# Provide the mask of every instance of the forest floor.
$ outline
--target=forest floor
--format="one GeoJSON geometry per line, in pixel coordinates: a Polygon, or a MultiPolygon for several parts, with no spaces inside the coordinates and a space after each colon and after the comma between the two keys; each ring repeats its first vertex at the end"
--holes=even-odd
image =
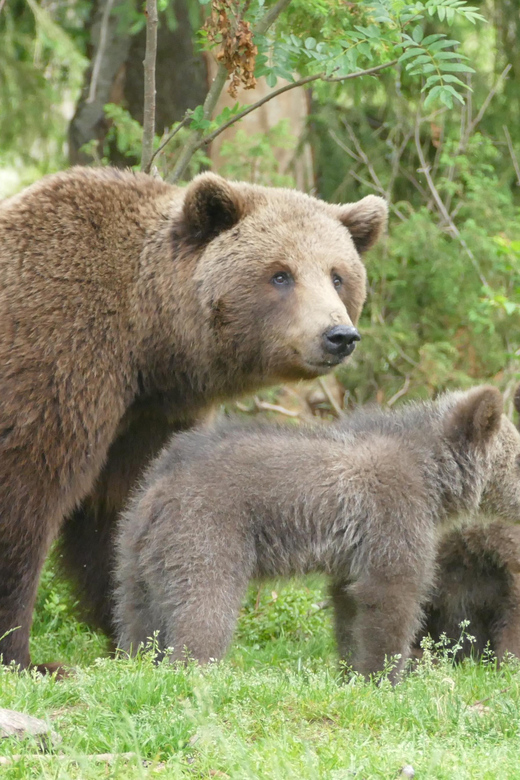
{"type": "Polygon", "coordinates": [[[411,776],[410,765],[417,779],[444,780],[520,778],[520,666],[512,661],[497,671],[493,659],[454,666],[447,651],[426,651],[425,661],[394,690],[384,679],[379,686],[340,674],[334,648],[330,610],[324,604],[324,582],[318,577],[290,583],[270,583],[250,592],[231,651],[225,661],[206,668],[153,665],[150,653],[137,659],[107,657],[105,641],[74,618],[66,588],[54,578],[50,565],[44,573],[31,646],[34,661],[62,660],[75,667],[75,673],[62,681],[7,669],[0,670],[0,706],[45,719],[62,740],[45,753],[30,739],[0,739],[0,778],[66,780],[157,778],[231,778],[239,780],[365,780],[411,776]]]}

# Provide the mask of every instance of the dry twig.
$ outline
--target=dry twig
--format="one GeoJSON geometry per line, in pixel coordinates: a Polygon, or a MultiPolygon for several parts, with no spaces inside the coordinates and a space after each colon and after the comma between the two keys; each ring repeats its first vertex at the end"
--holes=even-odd
{"type": "Polygon", "coordinates": [[[155,134],[156,84],[157,29],[158,25],[157,0],[146,0],[146,45],[144,63],[144,104],[141,170],[146,172],[150,171],[153,154],[153,145],[155,134]]]}
{"type": "Polygon", "coordinates": [[[338,404],[330,390],[324,378],[320,377],[318,381],[331,407],[333,412],[337,418],[341,418],[345,416],[344,412],[338,404]]]}
{"type": "Polygon", "coordinates": [[[398,399],[406,395],[410,385],[410,376],[406,375],[402,388],[398,391],[388,400],[387,405],[389,407],[393,406],[398,399]]]}
{"type": "Polygon", "coordinates": [[[256,409],[260,411],[270,411],[278,413],[289,417],[296,418],[300,416],[300,412],[295,410],[290,410],[286,408],[276,404],[272,404],[268,402],[261,400],[255,396],[254,401],[256,409]]]}
{"type": "Polygon", "coordinates": [[[420,171],[424,174],[429,188],[439,212],[447,225],[448,225],[453,236],[457,238],[463,248],[470,259],[483,285],[487,287],[488,283],[481,271],[478,263],[473,253],[460,233],[445,205],[434,183],[430,173],[430,169],[425,158],[420,141],[420,121],[418,115],[415,130],[415,143],[421,166],[420,171]]]}
{"type": "Polygon", "coordinates": [[[510,134],[507,126],[504,124],[503,129],[507,142],[509,151],[515,171],[517,178],[517,186],[520,186],[520,167],[515,152],[510,134]]]}
{"type": "Polygon", "coordinates": [[[396,60],[361,71],[359,71],[344,76],[332,77],[328,77],[323,73],[308,76],[286,85],[275,90],[237,114],[210,134],[201,140],[200,146],[206,145],[212,142],[216,137],[230,126],[245,116],[279,95],[285,92],[312,82],[318,80],[329,82],[347,81],[362,76],[375,74],[394,65],[396,60]]]}
{"type": "Polygon", "coordinates": [[[468,138],[482,119],[491,101],[495,95],[502,81],[506,79],[513,65],[508,64],[498,78],[496,82],[488,94],[477,114],[473,120],[468,125],[466,136],[468,138]]]}
{"type": "MultiPolygon", "coordinates": [[[[363,178],[355,171],[351,169],[348,173],[356,180],[374,190],[384,197],[389,200],[388,188],[384,188],[371,163],[368,157],[362,148],[357,137],[348,123],[344,120],[344,124],[347,131],[356,148],[356,152],[354,152],[340,139],[331,128],[328,133],[338,146],[356,161],[366,166],[372,179],[372,183],[363,178]]],[[[390,203],[390,207],[392,210],[401,221],[406,221],[406,218],[401,211],[390,203]]]]}
{"type": "Polygon", "coordinates": [[[88,104],[94,102],[96,96],[97,84],[107,44],[107,39],[109,20],[113,5],[114,0],[107,0],[106,4],[104,8],[101,23],[99,37],[98,46],[94,61],[88,95],[85,102],[88,104]]]}
{"type": "Polygon", "coordinates": [[[151,157],[147,167],[144,169],[146,173],[150,172],[153,162],[157,156],[166,146],[173,138],[187,123],[191,119],[192,111],[188,110],[183,118],[167,136],[165,139],[153,153],[151,157]]]}

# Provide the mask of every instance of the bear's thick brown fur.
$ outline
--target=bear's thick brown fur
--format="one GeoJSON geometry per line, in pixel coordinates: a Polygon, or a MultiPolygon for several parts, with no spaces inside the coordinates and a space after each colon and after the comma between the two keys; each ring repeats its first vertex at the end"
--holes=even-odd
{"type": "MultiPolygon", "coordinates": [[[[479,657],[488,647],[500,662],[507,652],[520,658],[520,527],[512,527],[500,522],[493,522],[488,525],[468,527],[454,530],[442,539],[438,552],[436,586],[425,608],[426,620],[416,640],[417,652],[423,637],[429,635],[437,642],[444,633],[447,639],[460,646],[456,654],[458,661],[469,655],[479,657]],[[462,621],[470,621],[465,633],[473,638],[473,642],[466,636],[461,639],[461,625],[462,621]]],[[[520,384],[515,392],[515,408],[520,415],[520,384]]],[[[520,482],[520,463],[518,463],[518,478],[520,482]]]]}
{"type": "Polygon", "coordinates": [[[390,677],[395,682],[403,667],[421,619],[421,605],[433,581],[438,531],[443,525],[462,515],[493,512],[509,522],[520,522],[520,434],[502,412],[502,400],[497,388],[483,386],[464,393],[452,392],[431,403],[410,404],[395,412],[360,411],[336,426],[307,429],[223,425],[212,431],[195,431],[177,435],[154,462],[121,519],[118,541],[116,607],[120,647],[133,652],[157,631],[160,651],[172,648],[172,660],[182,659],[186,653],[201,662],[222,658],[230,642],[243,595],[251,577],[285,576],[319,570],[330,576],[340,657],[352,659],[353,668],[367,676],[383,670],[386,661],[400,654],[390,677]]]}
{"type": "Polygon", "coordinates": [[[371,246],[383,230],[387,209],[384,201],[371,195],[352,205],[332,206],[298,192],[229,182],[205,173],[184,189],[170,186],[145,175],[108,169],[77,168],[45,179],[0,204],[0,651],[3,661],[29,665],[28,637],[39,574],[50,544],[71,512],[61,549],[69,568],[73,570],[98,623],[108,627],[111,524],[146,459],[155,454],[173,429],[187,427],[208,404],[278,381],[317,376],[344,360],[359,337],[355,328],[365,297],[365,270],[358,254],[371,246]]]}

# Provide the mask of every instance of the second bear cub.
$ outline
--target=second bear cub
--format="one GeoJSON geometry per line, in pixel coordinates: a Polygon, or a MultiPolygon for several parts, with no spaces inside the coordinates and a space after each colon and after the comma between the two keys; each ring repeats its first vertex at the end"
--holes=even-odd
{"type": "Polygon", "coordinates": [[[360,411],[338,425],[316,429],[289,429],[285,427],[224,425],[213,431],[200,430],[175,436],[149,470],[121,522],[118,543],[116,610],[120,647],[133,652],[157,630],[160,649],[173,648],[171,660],[190,656],[201,662],[222,658],[231,640],[243,597],[251,578],[322,572],[330,575],[339,655],[365,676],[379,672],[394,657],[391,678],[395,681],[407,658],[422,617],[421,605],[433,583],[438,527],[453,517],[470,513],[492,513],[511,522],[520,521],[520,434],[502,412],[502,399],[497,389],[485,385],[467,392],[448,393],[433,403],[409,404],[398,412],[360,411]]]}

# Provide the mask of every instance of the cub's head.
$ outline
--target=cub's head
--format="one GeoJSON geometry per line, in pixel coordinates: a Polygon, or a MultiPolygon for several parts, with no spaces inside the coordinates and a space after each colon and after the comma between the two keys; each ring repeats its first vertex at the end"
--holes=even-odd
{"type": "MultiPolygon", "coordinates": [[[[474,465],[480,494],[480,508],[484,513],[516,523],[520,523],[520,433],[503,412],[503,399],[498,389],[491,386],[482,386],[457,395],[457,400],[448,418],[447,427],[447,434],[456,453],[460,451],[461,462],[470,462],[474,465]]],[[[518,405],[520,406],[520,393],[517,392],[518,405]]]]}
{"type": "Polygon", "coordinates": [[[359,256],[378,240],[386,224],[388,204],[382,199],[371,195],[354,204],[330,205],[296,191],[229,182],[212,174],[201,174],[186,189],[178,231],[178,238],[191,248],[197,260],[194,268],[199,302],[221,357],[223,352],[247,373],[253,383],[316,377],[343,361],[351,354],[360,338],[356,328],[366,294],[365,268],[359,256]]]}

